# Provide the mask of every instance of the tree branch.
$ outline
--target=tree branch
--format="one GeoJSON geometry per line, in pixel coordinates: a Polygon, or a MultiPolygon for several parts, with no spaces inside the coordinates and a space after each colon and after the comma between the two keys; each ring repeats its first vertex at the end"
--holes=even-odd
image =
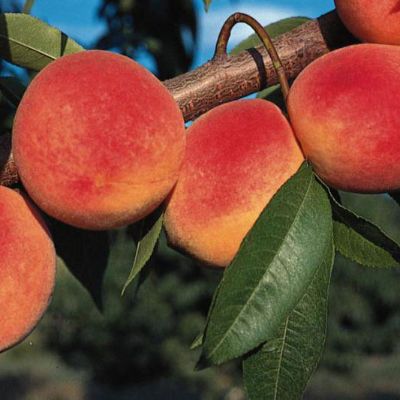
{"type": "MultiPolygon", "coordinates": [[[[165,84],[171,92],[178,103],[186,120],[191,120],[220,104],[237,99],[259,91],[278,82],[277,76],[271,60],[264,46],[242,52],[235,56],[218,57],[194,70],[166,81],[165,84]]],[[[316,19],[305,23],[293,30],[278,37],[273,41],[284,67],[288,79],[293,79],[310,63],[317,58],[332,50],[355,42],[355,40],[342,24],[335,10],[316,19]]]]}
{"type": "MultiPolygon", "coordinates": [[[[261,90],[278,82],[275,70],[265,48],[261,46],[240,53],[234,56],[220,56],[194,70],[164,82],[180,106],[186,121],[191,120],[222,103],[238,99],[261,90]]],[[[288,79],[293,79],[312,61],[334,49],[355,43],[354,37],[344,28],[335,11],[333,11],[316,19],[305,23],[293,30],[276,38],[274,44],[281,59],[288,79]]],[[[18,182],[18,178],[10,151],[10,138],[7,134],[0,144],[0,184],[9,186],[18,182]]]]}

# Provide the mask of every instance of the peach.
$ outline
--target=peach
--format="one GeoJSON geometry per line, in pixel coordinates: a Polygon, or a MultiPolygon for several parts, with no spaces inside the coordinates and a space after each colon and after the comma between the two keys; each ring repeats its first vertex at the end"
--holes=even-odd
{"type": "Polygon", "coordinates": [[[185,134],[183,117],[173,97],[157,78],[139,64],[124,56],[101,50],[93,50],[65,56],[51,63],[34,78],[24,95],[16,114],[13,132],[13,153],[22,182],[33,200],[48,214],[66,223],[82,228],[98,230],[114,228],[137,221],[153,211],[165,198],[177,180],[179,169],[184,156],[185,134]]]}
{"type": "Polygon", "coordinates": [[[377,1],[365,0],[335,0],[337,11],[343,23],[352,34],[361,40],[365,42],[400,45],[400,0],[381,0],[377,1]]]}
{"type": "Polygon", "coordinates": [[[216,107],[199,118],[188,128],[186,154],[177,184],[168,200],[164,221],[169,243],[210,266],[225,267],[230,263],[237,252],[241,242],[271,198],[290,176],[296,172],[304,159],[288,122],[278,107],[267,101],[259,99],[239,100],[216,107]]]}
{"type": "Polygon", "coordinates": [[[400,189],[400,112],[398,100],[400,89],[400,47],[375,44],[360,44],[337,50],[318,59],[303,70],[293,84],[288,97],[288,111],[293,128],[306,157],[313,165],[315,170],[326,183],[338,189],[364,193],[377,193],[400,189]]]}
{"type": "Polygon", "coordinates": [[[38,212],[25,197],[10,189],[0,186],[0,308],[0,351],[3,351],[23,340],[37,324],[48,306],[53,290],[55,278],[56,259],[54,247],[47,230],[38,212]]]}

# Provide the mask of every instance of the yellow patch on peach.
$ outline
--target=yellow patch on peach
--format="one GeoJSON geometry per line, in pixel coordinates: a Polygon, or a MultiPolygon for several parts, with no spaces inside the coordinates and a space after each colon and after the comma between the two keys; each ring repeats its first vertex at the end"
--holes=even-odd
{"type": "Polygon", "coordinates": [[[243,239],[271,198],[284,183],[296,172],[304,159],[289,124],[278,107],[264,100],[255,99],[237,101],[217,107],[202,116],[188,129],[186,154],[177,183],[168,201],[164,221],[169,243],[210,266],[225,267],[230,263],[237,252],[243,239]]]}

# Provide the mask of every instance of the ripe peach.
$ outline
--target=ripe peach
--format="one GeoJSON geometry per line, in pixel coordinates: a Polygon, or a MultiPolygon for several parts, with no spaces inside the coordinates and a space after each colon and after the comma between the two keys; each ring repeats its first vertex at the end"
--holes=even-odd
{"type": "Polygon", "coordinates": [[[241,242],[271,198],[287,179],[296,172],[303,160],[303,156],[288,122],[278,107],[264,100],[255,99],[236,101],[216,107],[202,116],[188,129],[186,154],[178,181],[168,201],[164,220],[169,242],[173,246],[178,248],[209,265],[223,267],[229,264],[238,250],[241,242]]]}
{"type": "Polygon", "coordinates": [[[124,56],[105,51],[93,50],[65,56],[51,63],[35,77],[25,93],[17,111],[13,132],[13,151],[17,167],[23,183],[32,198],[45,212],[66,223],[88,229],[108,229],[134,222],[151,212],[164,200],[176,181],[184,153],[185,141],[184,121],[178,106],[172,96],[159,80],[139,64],[124,56]]]}
{"type": "Polygon", "coordinates": [[[360,44],[337,50],[318,59],[303,70],[293,84],[288,97],[288,110],[293,128],[306,157],[313,165],[317,173],[330,185],[338,189],[357,192],[374,193],[400,189],[400,116],[398,98],[400,87],[400,48],[395,46],[372,44],[360,44]]]}
{"type": "Polygon", "coordinates": [[[377,1],[365,0],[335,0],[337,10],[340,17],[347,29],[356,37],[365,42],[400,45],[400,4],[399,0],[381,0],[377,1]]]}
{"type": "Polygon", "coordinates": [[[10,189],[0,186],[0,308],[0,352],[16,344],[25,338],[36,325],[47,308],[54,286],[56,261],[54,246],[40,216],[27,199],[10,189]]]}

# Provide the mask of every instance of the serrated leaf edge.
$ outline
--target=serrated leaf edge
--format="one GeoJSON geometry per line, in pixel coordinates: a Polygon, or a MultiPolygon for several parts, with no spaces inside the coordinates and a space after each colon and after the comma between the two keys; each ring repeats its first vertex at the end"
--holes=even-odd
{"type": "MultiPolygon", "coordinates": [[[[279,360],[279,365],[278,369],[276,373],[276,377],[277,377],[275,382],[273,400],[278,400],[277,395],[278,395],[278,391],[280,376],[280,371],[282,364],[283,357],[285,345],[286,345],[287,331],[291,314],[296,310],[294,308],[290,313],[286,319],[285,322],[284,334],[282,340],[280,355],[279,360]]],[[[333,231],[332,233],[332,240],[330,244],[331,249],[330,254],[329,268],[332,269],[333,264],[335,256],[335,249],[333,237],[333,231]]],[[[318,365],[315,365],[313,370],[310,375],[306,383],[306,387],[318,365]]],[[[326,342],[326,336],[327,328],[325,325],[323,348],[326,342]]],[[[329,292],[330,283],[332,274],[330,274],[329,279],[327,286],[328,289],[327,296],[329,292]]],[[[317,269],[314,274],[313,278],[310,283],[310,287],[319,270],[317,269]]],[[[307,289],[299,301],[298,304],[302,301],[307,294],[307,289]]],[[[326,307],[325,314],[325,320],[328,314],[328,310],[326,307]]],[[[319,360],[322,355],[322,350],[319,356],[319,360]]],[[[326,301],[328,302],[328,298],[326,301]]]]}

